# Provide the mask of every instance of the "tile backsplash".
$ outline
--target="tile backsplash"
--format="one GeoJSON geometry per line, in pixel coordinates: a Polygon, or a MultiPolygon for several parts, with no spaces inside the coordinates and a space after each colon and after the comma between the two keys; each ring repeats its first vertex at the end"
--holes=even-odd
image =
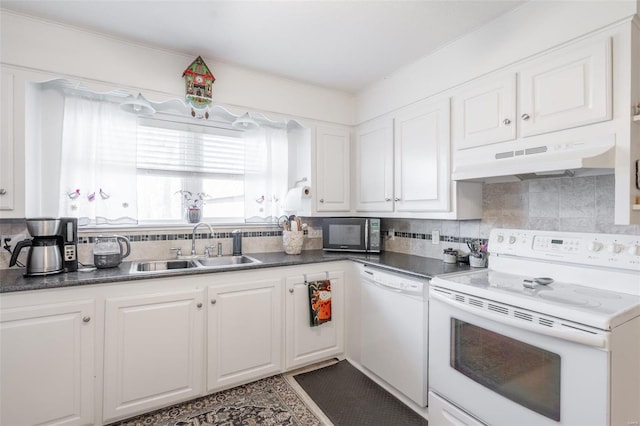
{"type": "Polygon", "coordinates": [[[508,183],[484,184],[483,189],[483,214],[480,220],[455,221],[404,219],[382,219],[382,231],[394,230],[395,235],[386,237],[384,243],[385,250],[438,258],[442,258],[442,251],[448,247],[468,251],[465,243],[466,239],[475,239],[486,240],[492,228],[508,228],[576,232],[583,232],[640,235],[640,225],[614,225],[614,175],[609,175],[569,178],[554,178],[508,183]],[[435,245],[431,239],[431,234],[434,230],[440,232],[440,241],[435,245]]]}
{"type": "MultiPolygon", "coordinates": [[[[437,258],[442,258],[443,249],[450,248],[466,250],[466,241],[470,239],[486,240],[491,229],[495,227],[561,231],[572,231],[640,235],[640,225],[614,225],[614,175],[571,178],[555,178],[509,183],[484,184],[483,189],[483,214],[481,219],[460,221],[413,219],[382,219],[382,231],[385,236],[383,244],[384,250],[437,258]],[[433,231],[439,231],[440,238],[434,243],[432,236],[433,231]]],[[[191,248],[191,232],[179,232],[141,231],[120,233],[116,231],[88,232],[80,231],[79,258],[82,263],[92,263],[93,237],[100,234],[123,234],[131,239],[132,253],[126,260],[169,258],[176,255],[169,250],[173,247],[180,247],[184,253],[189,253],[191,248]]],[[[243,252],[247,253],[283,251],[281,229],[274,226],[243,228],[243,252]]],[[[196,248],[198,253],[202,253],[205,245],[222,243],[224,254],[231,254],[232,239],[228,230],[218,230],[214,229],[214,235],[196,233],[196,248]]],[[[28,234],[23,220],[0,220],[0,235],[28,234]]],[[[305,238],[303,250],[322,249],[322,238],[305,238]]],[[[9,253],[3,249],[0,258],[0,269],[7,269],[10,258],[9,253]]],[[[305,222],[315,229],[321,228],[322,218],[306,218],[305,222]]],[[[27,250],[19,258],[25,261],[27,250]]]]}

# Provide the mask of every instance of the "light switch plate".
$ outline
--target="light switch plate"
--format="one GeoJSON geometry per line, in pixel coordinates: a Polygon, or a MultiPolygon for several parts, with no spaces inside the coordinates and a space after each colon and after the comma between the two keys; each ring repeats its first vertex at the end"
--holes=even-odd
{"type": "Polygon", "coordinates": [[[432,231],[432,244],[434,245],[438,245],[440,242],[440,232],[438,231],[432,231]]]}

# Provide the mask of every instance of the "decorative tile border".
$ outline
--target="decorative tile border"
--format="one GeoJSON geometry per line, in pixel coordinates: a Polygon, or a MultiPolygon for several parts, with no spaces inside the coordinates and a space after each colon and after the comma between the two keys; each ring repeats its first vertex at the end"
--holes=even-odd
{"type": "MultiPolygon", "coordinates": [[[[459,243],[465,243],[473,241],[478,241],[482,244],[486,244],[489,240],[480,238],[460,237],[450,236],[444,235],[440,235],[440,242],[459,243]]],[[[426,240],[432,241],[432,234],[402,232],[398,232],[394,232],[394,237],[411,239],[426,240]]],[[[390,236],[388,230],[383,230],[382,233],[384,237],[390,236]]]]}
{"type": "MultiPolygon", "coordinates": [[[[159,234],[133,235],[119,234],[128,238],[132,242],[172,241],[175,240],[192,240],[192,233],[180,233],[178,234],[159,234]]],[[[242,232],[242,237],[282,237],[282,230],[276,231],[248,231],[242,232]]],[[[195,239],[210,239],[233,238],[233,232],[216,232],[214,233],[195,233],[195,239]]],[[[80,236],[77,244],[93,244],[98,236],[80,236]]],[[[307,230],[303,230],[304,234],[307,235],[307,230]]]]}

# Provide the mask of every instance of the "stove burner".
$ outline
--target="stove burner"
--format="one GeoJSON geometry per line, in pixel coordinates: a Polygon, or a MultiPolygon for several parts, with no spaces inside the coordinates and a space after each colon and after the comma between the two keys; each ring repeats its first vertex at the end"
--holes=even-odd
{"type": "Polygon", "coordinates": [[[618,293],[610,291],[594,289],[590,288],[579,288],[574,290],[576,293],[585,295],[586,296],[590,296],[605,299],[621,299],[623,296],[618,293]]]}
{"type": "Polygon", "coordinates": [[[544,293],[539,293],[538,297],[549,301],[568,305],[590,307],[595,307],[600,306],[600,303],[595,301],[582,298],[573,298],[562,296],[556,294],[544,293]]]}

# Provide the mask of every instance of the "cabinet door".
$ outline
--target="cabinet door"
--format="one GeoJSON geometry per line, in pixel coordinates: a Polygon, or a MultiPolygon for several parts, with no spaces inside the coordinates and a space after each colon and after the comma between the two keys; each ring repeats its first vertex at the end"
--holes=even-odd
{"type": "Polygon", "coordinates": [[[104,421],[130,416],[198,396],[202,393],[204,321],[203,292],[198,290],[141,296],[106,299],[106,307],[104,373],[104,421]]]}
{"type": "Polygon", "coordinates": [[[526,67],[520,73],[520,96],[519,107],[521,136],[528,136],[590,124],[611,119],[612,111],[611,40],[607,39],[597,43],[579,48],[572,47],[546,56],[526,67]]]}
{"type": "Polygon", "coordinates": [[[411,109],[406,110],[398,114],[395,119],[395,182],[394,198],[396,211],[447,211],[450,207],[450,135],[449,128],[450,124],[449,99],[436,102],[430,102],[411,109]]]}
{"type": "Polygon", "coordinates": [[[209,304],[208,323],[207,387],[209,391],[235,384],[244,383],[281,371],[282,288],[280,279],[272,279],[208,287],[209,304]]]}
{"type": "Polygon", "coordinates": [[[14,126],[14,106],[13,102],[14,90],[14,75],[4,71],[0,75],[0,182],[0,210],[14,210],[14,196],[15,192],[14,187],[14,136],[13,132],[14,126]]]}
{"type": "Polygon", "coordinates": [[[452,121],[453,145],[456,149],[462,149],[512,140],[516,139],[516,74],[508,74],[474,83],[468,89],[453,97],[453,117],[452,121]]]}
{"type": "MultiPolygon", "coordinates": [[[[312,327],[310,323],[310,307],[308,287],[303,276],[293,276],[286,279],[285,307],[286,311],[286,368],[290,369],[326,359],[342,353],[344,349],[344,271],[333,271],[328,273],[331,283],[332,315],[331,321],[312,327]]],[[[306,278],[310,281],[320,279],[326,279],[326,273],[308,275],[306,278]]]]}
{"type": "Polygon", "coordinates": [[[385,118],[361,126],[358,130],[356,141],[356,210],[366,212],[393,212],[393,120],[385,118]]]}
{"type": "Polygon", "coordinates": [[[318,127],[316,133],[316,165],[317,183],[316,208],[318,212],[337,212],[350,210],[350,146],[349,133],[346,129],[318,127]]]}
{"type": "Polygon", "coordinates": [[[42,424],[71,425],[86,425],[94,423],[94,334],[94,301],[80,301],[70,303],[52,304],[6,309],[0,312],[0,424],[12,426],[42,424]]]}

